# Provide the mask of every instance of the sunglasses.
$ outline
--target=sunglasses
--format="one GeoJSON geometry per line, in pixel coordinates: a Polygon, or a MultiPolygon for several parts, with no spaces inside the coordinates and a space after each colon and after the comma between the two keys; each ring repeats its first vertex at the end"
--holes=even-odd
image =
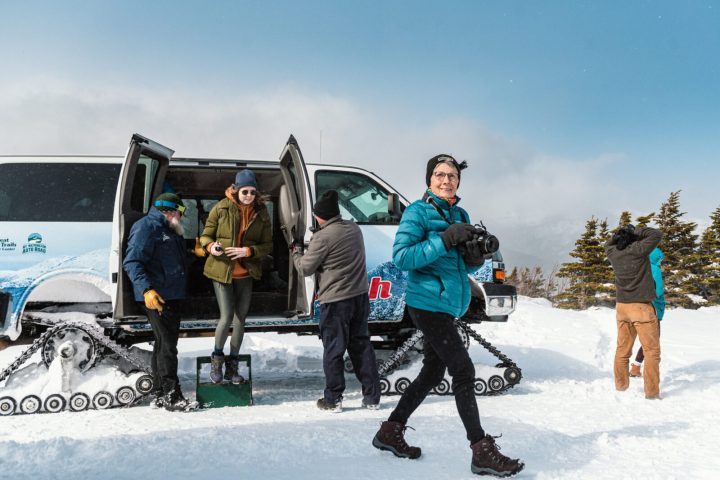
{"type": "Polygon", "coordinates": [[[254,196],[258,193],[257,192],[256,190],[251,190],[243,189],[245,190],[240,190],[240,193],[245,196],[249,195],[254,196]]]}

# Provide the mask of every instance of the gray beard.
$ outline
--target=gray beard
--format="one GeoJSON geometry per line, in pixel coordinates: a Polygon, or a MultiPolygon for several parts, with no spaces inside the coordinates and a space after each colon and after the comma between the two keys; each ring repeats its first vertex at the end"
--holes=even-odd
{"type": "Polygon", "coordinates": [[[182,237],[184,237],[184,228],[183,226],[177,218],[172,218],[174,219],[168,220],[168,224],[171,229],[172,230],[177,234],[182,237]]]}

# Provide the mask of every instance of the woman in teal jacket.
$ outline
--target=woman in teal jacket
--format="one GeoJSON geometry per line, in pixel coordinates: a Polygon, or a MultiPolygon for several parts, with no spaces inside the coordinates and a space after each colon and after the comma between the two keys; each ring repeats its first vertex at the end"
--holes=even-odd
{"type": "Polygon", "coordinates": [[[406,422],[432,389],[441,382],[447,369],[452,379],[452,385],[457,407],[473,452],[471,467],[473,473],[507,476],[519,472],[524,465],[516,459],[511,459],[499,453],[493,437],[485,433],[481,426],[474,390],[475,371],[473,363],[455,326],[455,319],[465,314],[470,302],[470,290],[468,273],[476,271],[484,262],[485,257],[476,244],[467,244],[475,232],[466,211],[458,206],[460,198],[456,196],[462,170],[468,166],[466,162],[459,163],[450,155],[437,155],[428,162],[426,173],[427,190],[422,199],[411,204],[404,212],[393,246],[393,261],[401,269],[408,272],[406,299],[409,313],[415,325],[424,335],[424,355],[423,366],[418,376],[406,389],[388,420],[383,422],[373,441],[374,446],[405,458],[418,458],[421,454],[420,448],[408,445],[404,439],[406,422]]]}
{"type": "MultiPolygon", "coordinates": [[[[660,329],[660,321],[663,319],[665,307],[664,287],[661,267],[661,263],[665,258],[663,253],[657,246],[649,255],[652,276],[655,282],[655,288],[656,296],[652,303],[658,319],[658,329],[660,329]]],[[[642,376],[641,371],[641,366],[644,360],[644,353],[641,345],[636,356],[630,367],[630,377],[638,377],[642,376]]]]}

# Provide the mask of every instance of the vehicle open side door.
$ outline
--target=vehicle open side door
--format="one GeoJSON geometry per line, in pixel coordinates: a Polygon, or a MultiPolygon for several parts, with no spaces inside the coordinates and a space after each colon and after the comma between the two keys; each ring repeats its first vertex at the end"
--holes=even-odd
{"type": "MultiPolygon", "coordinates": [[[[280,156],[280,162],[284,185],[280,188],[279,211],[282,230],[288,245],[295,244],[307,245],[310,237],[309,226],[313,223],[311,210],[312,202],[309,179],[303,157],[296,139],[291,134],[280,156]]],[[[305,318],[312,315],[312,308],[315,283],[314,276],[302,277],[294,267],[291,254],[289,270],[288,314],[300,318],[305,318]]]]}
{"type": "Polygon", "coordinates": [[[110,264],[111,283],[116,284],[114,302],[114,319],[119,320],[126,317],[145,316],[134,298],[131,282],[123,270],[122,264],[130,230],[134,223],[148,213],[152,199],[163,192],[163,184],[168,168],[169,163],[174,151],[140,135],[134,134],[130,142],[129,149],[122,167],[115,202],[115,206],[110,264]]]}

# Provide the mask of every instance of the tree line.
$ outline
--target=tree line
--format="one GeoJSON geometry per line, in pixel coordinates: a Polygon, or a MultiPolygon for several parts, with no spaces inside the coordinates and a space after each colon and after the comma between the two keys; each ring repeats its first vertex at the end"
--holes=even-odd
{"type": "Polygon", "coordinates": [[[620,226],[631,223],[637,227],[651,226],[662,231],[663,239],[659,246],[665,255],[662,265],[666,302],[669,307],[697,308],[703,306],[720,304],[720,206],[710,216],[710,224],[701,235],[695,233],[698,224],[682,219],[686,212],[680,212],[679,191],[671,193],[667,201],[663,202],[658,211],[634,217],[629,211],[624,211],[612,229],[606,219],[601,220],[593,216],[586,222],[584,230],[570,255],[574,260],[561,265],[546,276],[541,267],[513,269],[506,282],[517,287],[519,295],[550,299],[556,307],[572,309],[584,309],[594,306],[615,306],[614,274],[603,247],[620,226]]]}

